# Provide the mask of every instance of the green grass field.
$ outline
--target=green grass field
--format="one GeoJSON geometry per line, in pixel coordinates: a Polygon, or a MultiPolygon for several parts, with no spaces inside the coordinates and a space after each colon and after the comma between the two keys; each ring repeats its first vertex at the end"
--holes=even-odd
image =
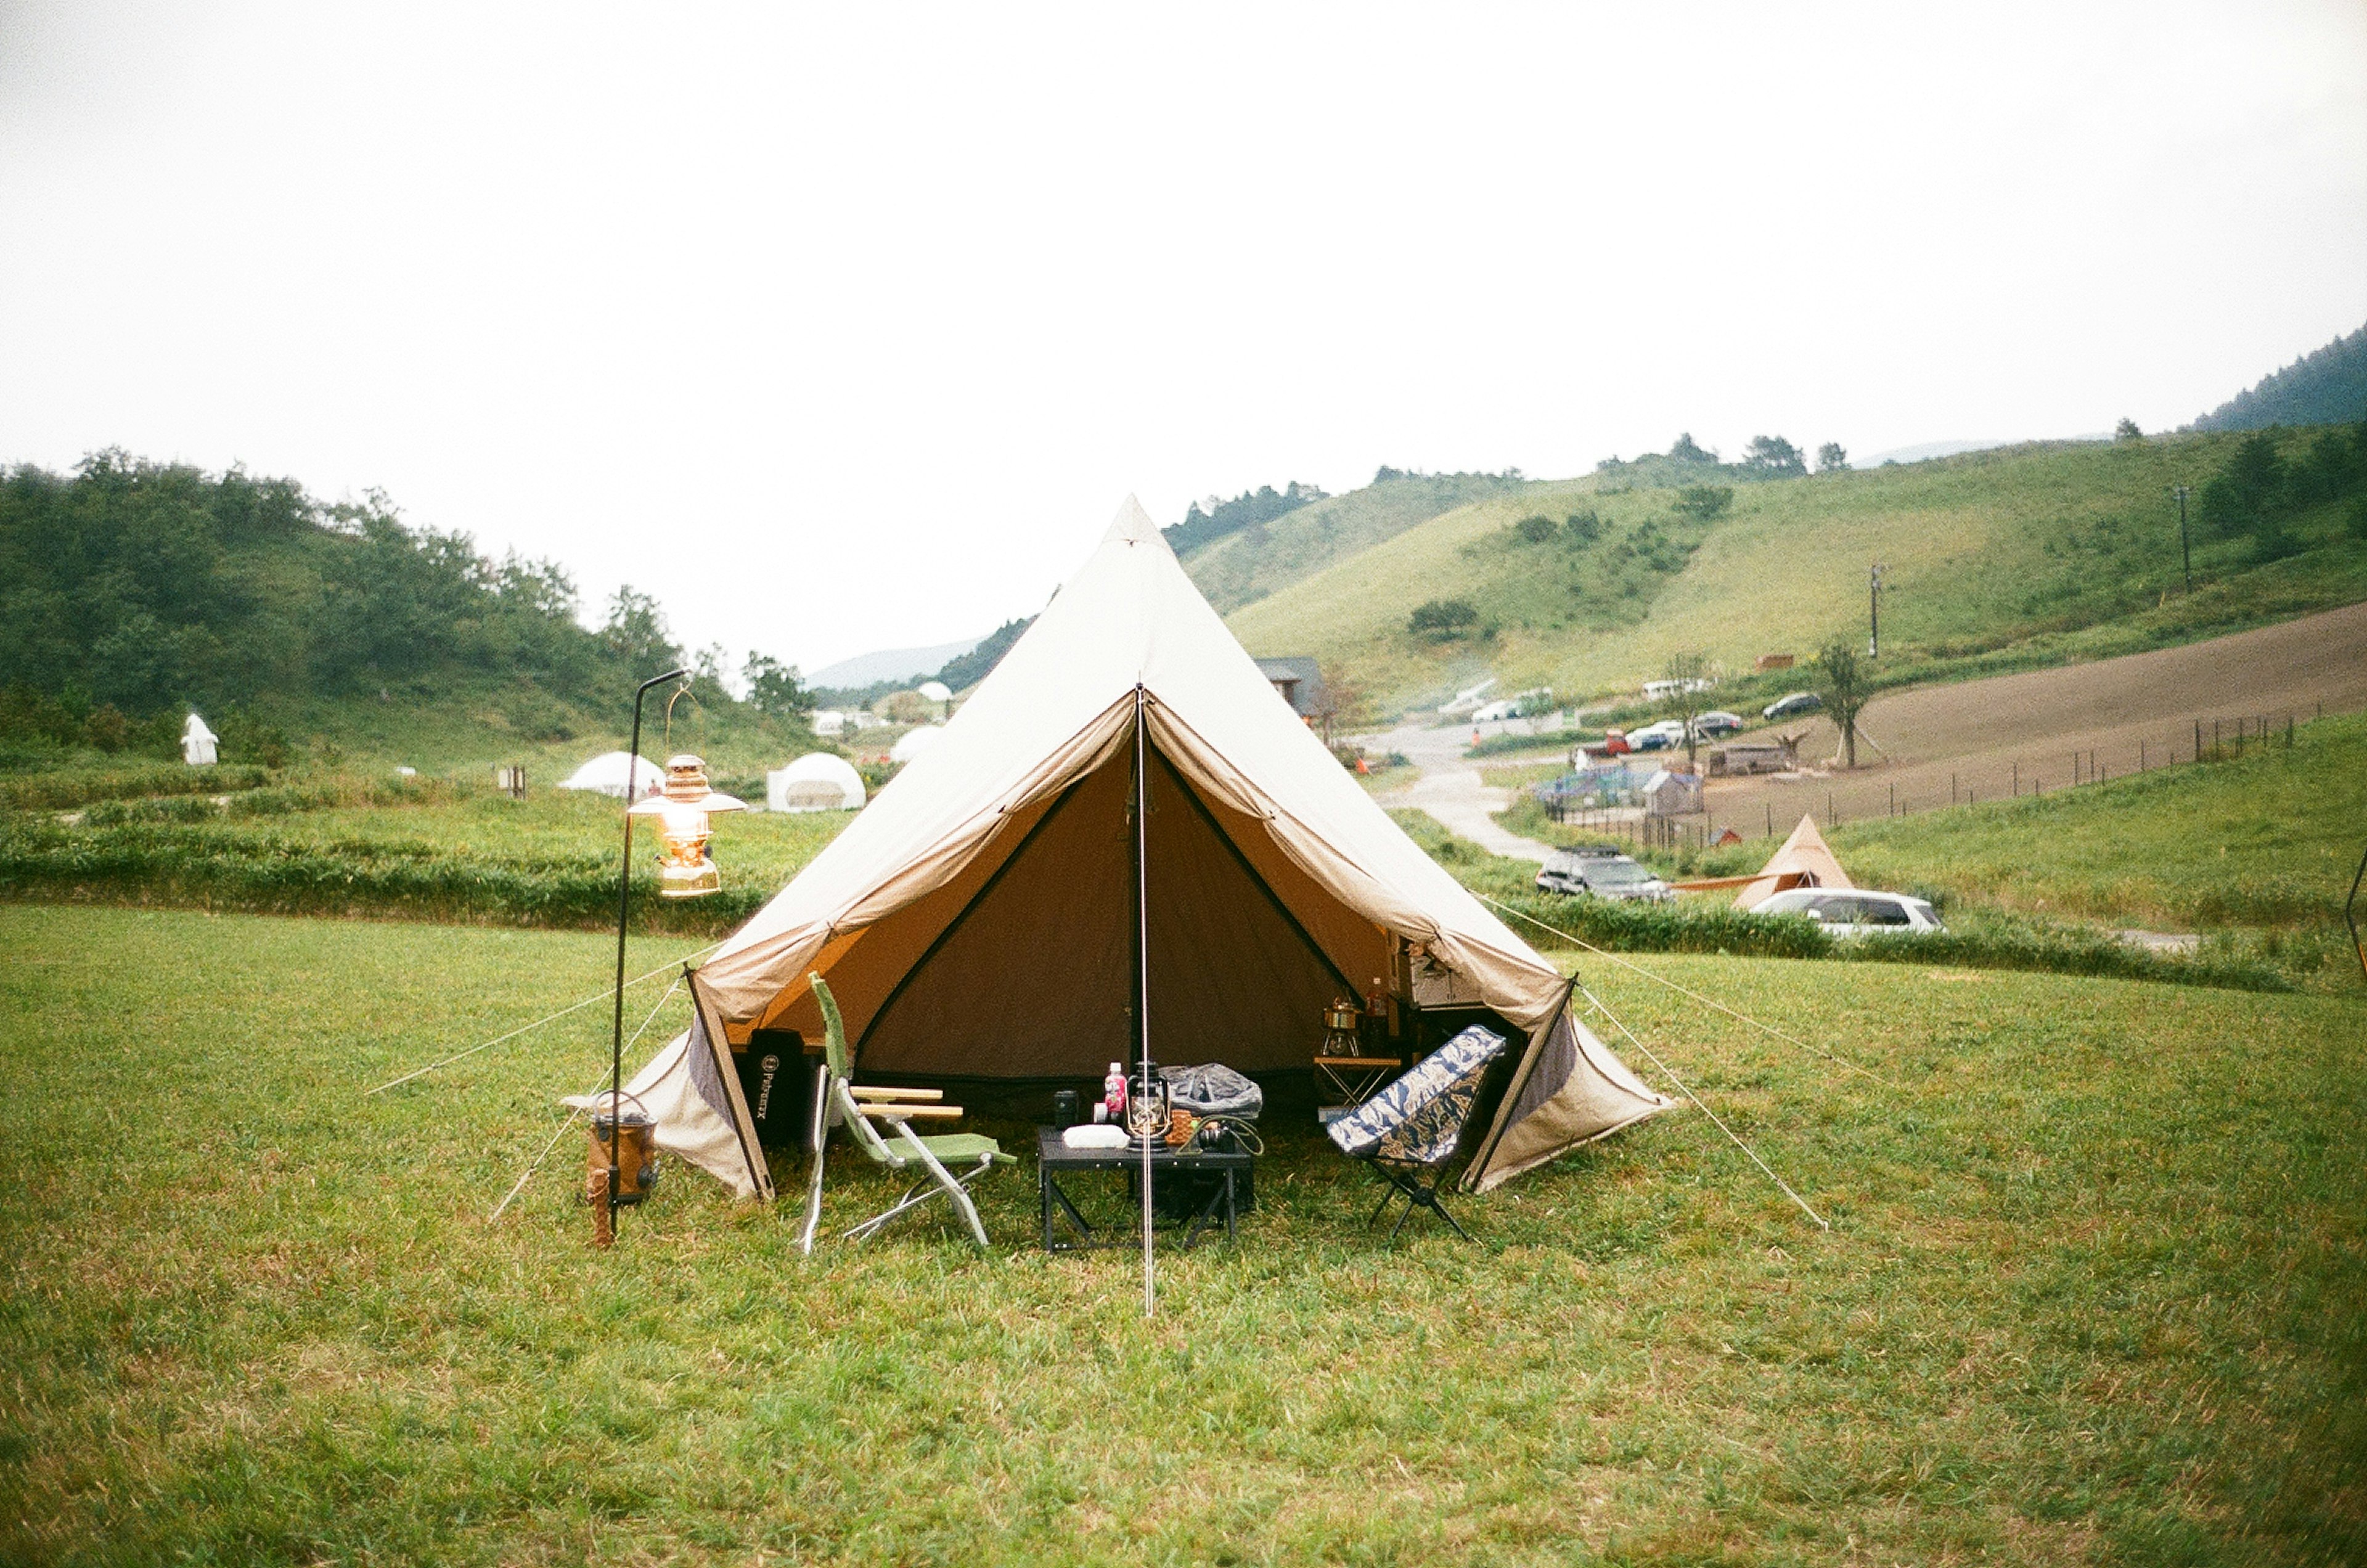
{"type": "Polygon", "coordinates": [[[1869,561],[1884,561],[1886,661],[1894,673],[1965,674],[2134,651],[2367,598],[2367,547],[2347,535],[2338,506],[2323,508],[2297,527],[2311,549],[2264,567],[2245,564],[2245,541],[2198,540],[2196,593],[2180,592],[2179,541],[2169,486],[2203,481],[2223,463],[2237,436],[2183,436],[2130,445],[2043,445],[1870,470],[1735,486],[1730,516],[1703,526],[1675,517],[1667,489],[1606,492],[1595,477],[1534,485],[1464,505],[1343,558],[1229,614],[1236,634],[1258,655],[1312,654],[1351,672],[1387,706],[1427,699],[1492,672],[1511,690],[1541,683],[1576,695],[1633,690],[1677,651],[1698,650],[1735,671],[1767,651],[1809,656],[1826,637],[1863,634],[1869,561]],[[1495,632],[1438,644],[1409,634],[1406,617],[1422,600],[1459,596],[1472,603],[1495,632]],[[1583,508],[1598,513],[1603,530],[1592,543],[1522,541],[1512,525],[1531,513],[1559,519],[1583,508]]]}
{"type": "MultiPolygon", "coordinates": [[[[2367,1553],[2367,1175],[2350,1150],[2367,1102],[2355,1004],[2043,976],[1668,957],[1669,975],[1867,1062],[1897,1087],[1852,1077],[1613,969],[1585,972],[1631,1025],[1834,1222],[1818,1232],[1691,1111],[1661,1118],[1463,1207],[1477,1245],[1425,1233],[1393,1248],[1362,1228],[1371,1184],[1299,1130],[1278,1128],[1240,1249],[1162,1257],[1162,1315],[1146,1325],[1130,1259],[1048,1258],[1032,1250],[1030,1171],[1000,1177],[984,1205],[999,1249],[979,1259],[934,1222],[798,1258],[793,1205],[743,1208],[678,1167],[606,1257],[586,1247],[574,1134],[508,1215],[485,1218],[606,1054],[597,1010],[386,1097],[359,1091],[397,1070],[600,988],[606,950],[594,936],[17,906],[0,910],[10,1136],[0,1144],[7,1373],[0,1393],[0,1557],[11,1562],[2339,1562],[2367,1553]]],[[[887,1183],[838,1168],[828,1216],[841,1226],[885,1203],[887,1183]]],[[[680,948],[638,943],[637,969],[680,948]]]]}

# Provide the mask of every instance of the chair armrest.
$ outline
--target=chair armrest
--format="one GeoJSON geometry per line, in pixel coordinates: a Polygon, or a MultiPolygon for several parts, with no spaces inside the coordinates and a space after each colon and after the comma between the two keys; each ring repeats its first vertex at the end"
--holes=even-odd
{"type": "Polygon", "coordinates": [[[943,1100],[945,1091],[938,1089],[869,1087],[849,1085],[849,1093],[858,1100],[892,1101],[938,1101],[943,1100]]]}
{"type": "Polygon", "coordinates": [[[881,1103],[857,1102],[856,1110],[866,1118],[877,1120],[957,1120],[965,1114],[964,1109],[957,1106],[908,1104],[900,1102],[881,1103]]]}

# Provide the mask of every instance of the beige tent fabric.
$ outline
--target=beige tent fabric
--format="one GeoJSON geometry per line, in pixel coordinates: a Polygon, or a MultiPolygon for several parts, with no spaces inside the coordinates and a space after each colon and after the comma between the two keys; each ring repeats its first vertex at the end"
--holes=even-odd
{"type": "Polygon", "coordinates": [[[1738,893],[1733,908],[1747,911],[1778,891],[1798,886],[1845,888],[1854,886],[1813,823],[1811,816],[1804,815],[1797,826],[1762,868],[1761,872],[1738,893]]]}
{"type": "Polygon", "coordinates": [[[1189,580],[1148,517],[1130,498],[1093,554],[943,731],[942,741],[911,764],[788,886],[710,957],[697,977],[732,1040],[759,1025],[819,1030],[803,976],[817,968],[831,980],[862,1064],[874,1069],[1027,1077],[1089,1071],[1130,1055],[1126,1009],[1132,961],[1130,797],[1138,687],[1153,754],[1148,821],[1153,1047],[1165,1060],[1221,1059],[1247,1068],[1304,1065],[1323,1000],[1386,973],[1395,942],[1411,943],[1416,1001],[1488,1006],[1530,1034],[1505,1105],[1467,1179],[1480,1187],[1668,1106],[1566,1014],[1567,982],[1397,828],[1282,700],[1189,580]]]}

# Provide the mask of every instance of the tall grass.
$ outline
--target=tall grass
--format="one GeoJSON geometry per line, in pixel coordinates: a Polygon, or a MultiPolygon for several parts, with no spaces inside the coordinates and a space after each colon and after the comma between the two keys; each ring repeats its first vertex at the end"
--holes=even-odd
{"type": "Polygon", "coordinates": [[[209,795],[258,789],[269,783],[272,774],[260,766],[235,764],[204,767],[135,764],[129,766],[64,770],[19,777],[0,778],[0,810],[66,809],[96,802],[154,796],[209,795]]]}

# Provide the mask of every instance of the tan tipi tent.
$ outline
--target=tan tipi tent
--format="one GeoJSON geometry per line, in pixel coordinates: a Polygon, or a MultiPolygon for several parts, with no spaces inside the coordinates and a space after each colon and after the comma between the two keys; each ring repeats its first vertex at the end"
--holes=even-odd
{"type": "MultiPolygon", "coordinates": [[[[1130,498],[1098,548],[923,754],[703,965],[692,980],[700,1022],[643,1072],[653,1087],[688,1060],[716,1093],[672,1098],[695,1120],[699,1101],[736,1124],[742,1158],[699,1160],[744,1192],[768,1191],[737,1083],[706,1069],[759,1031],[821,1032],[808,972],[828,978],[862,1067],[881,1076],[1085,1079],[1140,1053],[1139,1004],[1152,1057],[1166,1063],[1220,1061],[1245,1071],[1308,1066],[1327,1002],[1378,976],[1421,1009],[1490,1009],[1525,1037],[1506,1090],[1464,1179],[1480,1190],[1669,1106],[1569,1013],[1570,985],[1400,831],[1283,701],[1187,577],[1150,520],[1130,498]],[[1146,808],[1138,839],[1132,812],[1138,761],[1146,808]]],[[[661,1145],[718,1147],[717,1127],[661,1129],[661,1145]]]]}
{"type": "Polygon", "coordinates": [[[1739,887],[1733,908],[1748,911],[1775,893],[1797,886],[1848,888],[1854,886],[1809,817],[1805,814],[1797,826],[1759,872],[1749,875],[1687,880],[1671,884],[1678,891],[1703,892],[1739,887]]]}

